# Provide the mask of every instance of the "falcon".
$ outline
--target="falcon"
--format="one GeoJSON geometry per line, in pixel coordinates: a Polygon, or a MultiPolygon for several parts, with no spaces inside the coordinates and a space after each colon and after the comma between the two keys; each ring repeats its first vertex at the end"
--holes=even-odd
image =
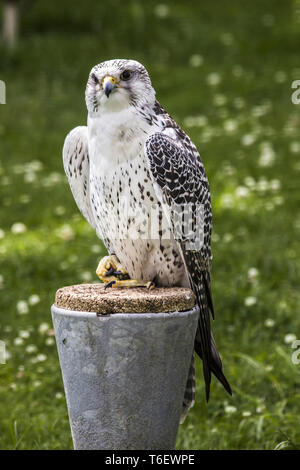
{"type": "MultiPolygon", "coordinates": [[[[135,60],[117,60],[105,61],[93,67],[88,78],[85,96],[88,113],[87,125],[74,128],[66,137],[63,149],[64,168],[75,200],[80,211],[103,241],[108,253],[99,263],[96,273],[107,287],[142,287],[146,288],[180,286],[189,287],[193,290],[199,309],[198,325],[193,349],[202,359],[207,402],[209,398],[212,372],[230,395],[232,390],[223,373],[222,363],[211,332],[210,317],[215,318],[210,285],[212,215],[209,184],[199,153],[190,139],[165,110],[156,99],[149,75],[144,66],[135,60]]],[[[192,358],[184,396],[181,418],[182,422],[195,399],[195,380],[194,357],[192,358]]]]}

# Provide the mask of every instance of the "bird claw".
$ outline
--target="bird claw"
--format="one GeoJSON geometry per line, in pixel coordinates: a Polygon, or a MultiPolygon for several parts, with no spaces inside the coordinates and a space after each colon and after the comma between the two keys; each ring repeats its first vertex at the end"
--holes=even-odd
{"type": "Polygon", "coordinates": [[[105,257],[101,259],[97,268],[96,273],[101,281],[105,283],[105,290],[111,287],[115,288],[124,287],[144,287],[148,290],[152,290],[155,286],[151,280],[147,282],[138,280],[131,279],[126,271],[120,263],[118,259],[115,255],[111,255],[105,257]]]}

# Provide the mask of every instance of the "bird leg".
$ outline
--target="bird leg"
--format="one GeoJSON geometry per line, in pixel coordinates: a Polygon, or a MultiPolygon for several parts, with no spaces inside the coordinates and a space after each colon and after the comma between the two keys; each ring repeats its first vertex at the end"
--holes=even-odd
{"type": "Polygon", "coordinates": [[[125,269],[121,264],[116,256],[117,255],[110,255],[101,259],[97,268],[96,273],[100,280],[105,283],[105,288],[112,287],[116,288],[121,287],[145,287],[150,290],[155,287],[154,283],[151,281],[146,282],[137,280],[131,279],[125,269]]]}

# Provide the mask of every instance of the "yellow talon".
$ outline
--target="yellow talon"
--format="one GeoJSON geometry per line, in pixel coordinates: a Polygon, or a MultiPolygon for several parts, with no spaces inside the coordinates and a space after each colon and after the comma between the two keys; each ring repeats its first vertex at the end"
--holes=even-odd
{"type": "Polygon", "coordinates": [[[110,255],[101,259],[96,270],[96,273],[102,282],[108,282],[112,280],[118,279],[116,276],[107,274],[111,271],[120,273],[120,276],[126,277],[127,276],[129,277],[126,271],[120,263],[116,255],[110,255]]]}
{"type": "Polygon", "coordinates": [[[104,288],[111,287],[115,288],[126,287],[145,287],[149,290],[152,290],[155,286],[152,281],[148,281],[148,282],[131,279],[125,269],[121,264],[116,256],[117,255],[110,255],[101,259],[99,263],[97,268],[96,273],[100,280],[106,284],[104,288]]]}

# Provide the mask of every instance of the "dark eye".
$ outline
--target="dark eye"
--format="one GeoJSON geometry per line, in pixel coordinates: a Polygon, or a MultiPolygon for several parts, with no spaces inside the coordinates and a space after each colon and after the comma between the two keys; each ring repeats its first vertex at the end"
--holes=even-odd
{"type": "Polygon", "coordinates": [[[100,83],[99,82],[99,81],[95,74],[93,73],[92,72],[91,77],[96,84],[100,83]]]}
{"type": "Polygon", "coordinates": [[[132,74],[133,73],[129,70],[125,70],[121,73],[120,78],[121,80],[125,81],[129,80],[132,74]]]}

